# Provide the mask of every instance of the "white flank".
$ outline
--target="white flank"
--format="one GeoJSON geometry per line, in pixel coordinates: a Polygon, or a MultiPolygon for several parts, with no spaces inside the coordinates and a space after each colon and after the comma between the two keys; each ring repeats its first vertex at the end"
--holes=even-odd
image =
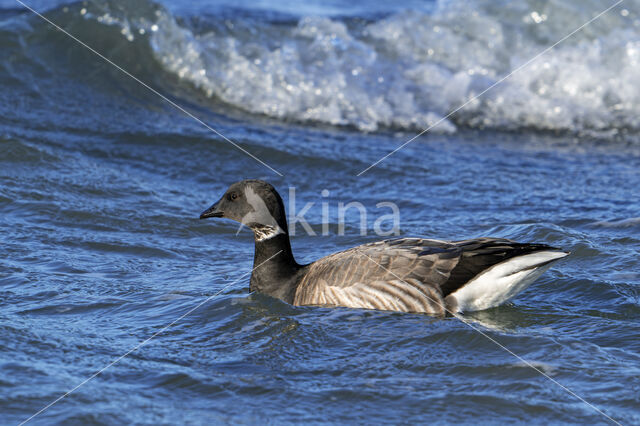
{"type": "Polygon", "coordinates": [[[482,310],[497,306],[509,300],[525,289],[551,266],[551,261],[566,257],[568,253],[557,251],[544,251],[516,257],[496,265],[475,277],[468,283],[447,297],[454,299],[456,303],[451,303],[451,306],[457,306],[456,312],[465,312],[482,310]]]}

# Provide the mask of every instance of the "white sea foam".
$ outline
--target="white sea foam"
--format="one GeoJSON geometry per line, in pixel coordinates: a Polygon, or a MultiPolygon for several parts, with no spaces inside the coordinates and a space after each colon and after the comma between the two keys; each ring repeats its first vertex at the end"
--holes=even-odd
{"type": "MultiPolygon", "coordinates": [[[[242,23],[242,17],[197,31],[178,21],[170,13],[158,8],[155,19],[146,23],[153,54],[164,69],[212,98],[250,112],[288,120],[357,126],[360,130],[374,131],[383,126],[415,130],[430,126],[522,64],[587,21],[607,6],[598,1],[567,2],[558,0],[497,3],[490,1],[452,1],[439,2],[432,13],[405,11],[371,21],[322,17],[302,17],[295,23],[242,23]]],[[[640,131],[640,5],[635,1],[613,10],[437,126],[433,131],[452,132],[459,126],[508,130],[527,128],[604,136],[640,131]]]]}

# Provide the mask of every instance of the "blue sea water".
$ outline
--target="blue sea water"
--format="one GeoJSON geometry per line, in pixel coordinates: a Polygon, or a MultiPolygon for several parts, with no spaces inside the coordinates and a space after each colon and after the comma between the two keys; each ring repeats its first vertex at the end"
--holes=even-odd
{"type": "Polygon", "coordinates": [[[0,1],[0,424],[30,424],[415,423],[640,424],[640,2],[624,1],[531,63],[526,62],[615,3],[581,0],[391,2],[197,1],[28,1],[24,2],[203,122],[195,120],[14,1],[0,1]],[[400,210],[400,234],[446,239],[492,236],[557,245],[573,252],[514,300],[498,308],[442,319],[413,314],[292,306],[247,290],[253,257],[252,234],[226,221],[200,221],[196,217],[232,183],[243,178],[262,178],[277,186],[289,207],[293,189],[297,211],[313,202],[305,216],[316,236],[297,226],[292,242],[298,262],[310,262],[329,253],[381,238],[372,231],[382,202],[394,202],[400,210]],[[364,236],[357,215],[349,215],[340,233],[338,205],[359,201],[368,211],[364,236]],[[428,127],[427,132],[364,173],[368,167],[428,127]],[[329,232],[323,232],[324,204],[328,208],[329,232]],[[71,393],[32,418],[38,412],[73,388],[71,393]],[[221,134],[270,167],[232,145],[221,134]]]}

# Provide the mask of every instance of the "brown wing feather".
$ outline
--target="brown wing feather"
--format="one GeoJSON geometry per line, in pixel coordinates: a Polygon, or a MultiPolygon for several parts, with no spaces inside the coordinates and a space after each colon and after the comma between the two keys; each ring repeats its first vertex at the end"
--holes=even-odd
{"type": "Polygon", "coordinates": [[[312,264],[298,286],[294,300],[294,305],[327,305],[416,312],[426,312],[440,314],[444,312],[440,286],[446,282],[452,269],[456,266],[461,252],[454,244],[440,241],[412,238],[404,238],[377,242],[360,246],[322,258],[312,264]]]}
{"type": "Polygon", "coordinates": [[[415,238],[401,238],[366,244],[328,256],[311,264],[299,284],[294,299],[294,305],[326,305],[411,312],[444,313],[445,305],[443,298],[463,286],[474,277],[494,265],[513,257],[543,250],[559,250],[542,244],[520,244],[507,239],[483,238],[452,242],[415,238]]]}

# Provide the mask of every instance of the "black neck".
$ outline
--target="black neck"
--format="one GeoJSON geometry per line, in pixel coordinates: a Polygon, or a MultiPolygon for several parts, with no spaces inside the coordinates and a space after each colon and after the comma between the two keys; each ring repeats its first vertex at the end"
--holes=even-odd
{"type": "Polygon", "coordinates": [[[255,291],[269,295],[283,300],[292,304],[297,284],[298,272],[301,267],[294,259],[288,234],[285,232],[270,238],[262,240],[255,240],[254,270],[253,270],[250,283],[250,291],[255,291]]]}

